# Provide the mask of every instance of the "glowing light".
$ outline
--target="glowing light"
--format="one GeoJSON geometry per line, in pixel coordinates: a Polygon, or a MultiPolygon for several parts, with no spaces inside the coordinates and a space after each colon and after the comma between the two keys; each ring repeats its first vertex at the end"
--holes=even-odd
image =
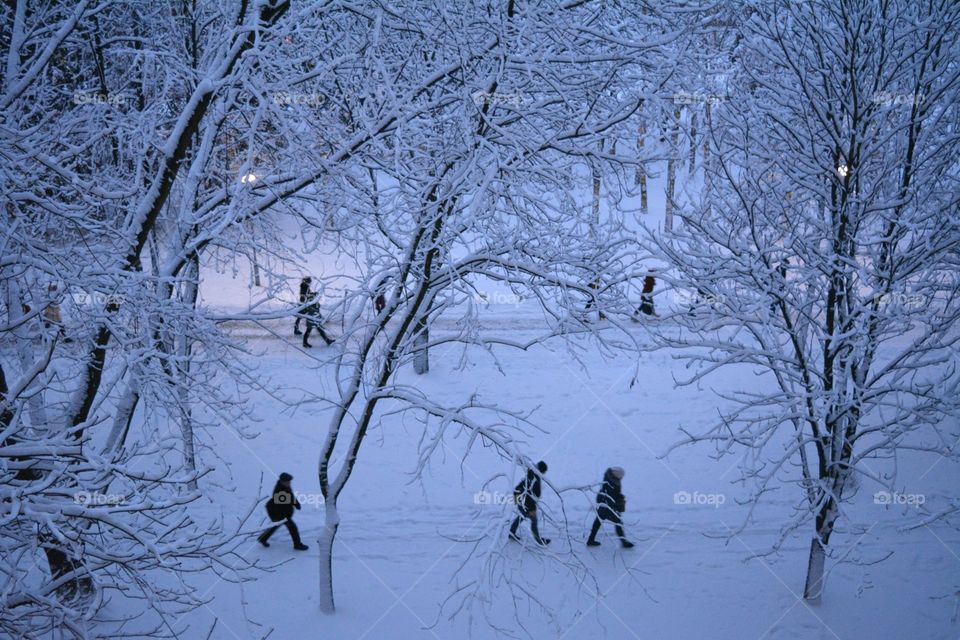
{"type": "Polygon", "coordinates": [[[254,183],[258,179],[256,175],[252,173],[249,173],[241,177],[241,182],[245,184],[250,184],[254,183]]]}
{"type": "Polygon", "coordinates": [[[848,167],[845,165],[840,165],[837,169],[838,174],[842,177],[846,177],[848,175],[849,171],[848,167]]]}

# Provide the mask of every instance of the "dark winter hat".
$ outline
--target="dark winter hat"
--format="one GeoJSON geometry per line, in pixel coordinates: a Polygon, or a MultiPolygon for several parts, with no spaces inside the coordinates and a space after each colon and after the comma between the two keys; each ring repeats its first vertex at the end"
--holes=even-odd
{"type": "Polygon", "coordinates": [[[280,474],[279,479],[282,482],[288,482],[292,481],[293,477],[293,476],[288,473],[284,472],[280,474]]]}
{"type": "Polygon", "coordinates": [[[540,474],[542,474],[546,473],[548,469],[548,465],[543,461],[539,461],[536,466],[540,474]]]}

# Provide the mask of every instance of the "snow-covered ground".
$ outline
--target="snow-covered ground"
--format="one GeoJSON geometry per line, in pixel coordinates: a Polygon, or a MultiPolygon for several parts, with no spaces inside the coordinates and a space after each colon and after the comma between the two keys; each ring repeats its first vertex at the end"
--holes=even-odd
{"type": "MultiPolygon", "coordinates": [[[[630,386],[635,361],[625,357],[606,359],[584,339],[581,365],[559,340],[526,352],[496,350],[502,372],[487,354],[455,348],[436,349],[425,377],[404,369],[399,376],[439,401],[454,402],[475,393],[508,409],[534,411],[532,420],[544,430],[527,434],[529,456],[549,462],[548,481],[560,490],[575,539],[563,541],[556,522],[541,522],[542,533],[555,540],[545,552],[505,540],[512,507],[495,503],[512,489],[514,470],[482,447],[463,460],[464,439],[448,438],[419,479],[413,476],[422,426],[410,417],[385,416],[364,444],[356,470],[340,500],[341,524],[335,547],[334,585],[338,610],[334,617],[321,614],[317,606],[318,564],[316,536],[324,520],[317,479],[318,452],[327,427],[328,409],[315,403],[295,405],[298,399],[330,382],[319,358],[335,347],[304,352],[284,324],[285,340],[242,329],[260,372],[277,390],[249,398],[255,408],[257,438],[243,441],[227,429],[201,436],[225,462],[206,481],[235,489],[198,508],[210,513],[243,514],[258,495],[265,495],[281,470],[291,473],[304,508],[295,516],[310,550],[295,553],[283,528],[264,550],[251,534],[245,554],[279,566],[240,586],[209,574],[192,578],[211,601],[176,624],[194,637],[235,638],[434,638],[527,636],[537,638],[659,638],[762,639],[956,638],[960,630],[960,534],[940,524],[899,530],[920,516],[915,505],[878,505],[873,493],[881,489],[861,482],[848,513],[862,528],[837,532],[831,544],[845,562],[832,564],[822,605],[811,608],[801,597],[810,530],[788,538],[778,553],[750,560],[751,555],[768,552],[801,496],[795,485],[785,484],[762,502],[744,528],[747,489],[735,483],[737,458],[715,458],[709,446],[680,449],[660,457],[680,437],[679,426],[697,431],[717,415],[719,390],[748,389],[765,382],[746,368],[724,371],[710,388],[674,388],[682,367],[666,351],[642,356],[637,384],[630,386]],[[504,551],[496,571],[535,586],[537,596],[556,618],[529,600],[512,600],[504,582],[487,587],[486,621],[480,607],[450,619],[458,598],[440,606],[457,588],[480,578],[482,567],[474,561],[460,567],[481,531],[489,533],[480,544],[504,551]],[[627,533],[638,545],[624,552],[605,525],[600,546],[589,550],[583,545],[592,517],[592,495],[571,489],[598,482],[607,466],[626,468],[627,533]],[[590,595],[590,578],[563,570],[549,556],[569,561],[575,556],[589,568],[603,597],[590,595]],[[487,488],[490,505],[477,497],[485,481],[502,472],[487,488]]],[[[954,491],[960,478],[957,464],[903,454],[898,461],[903,494],[924,495],[928,504],[954,491]]],[[[522,337],[536,327],[537,317],[523,305],[491,307],[486,322],[522,337]]],[[[541,509],[549,519],[559,519],[560,499],[547,489],[541,509]]],[[[259,506],[250,534],[266,520],[259,506]]],[[[229,283],[212,289],[230,295],[229,283]]],[[[878,472],[891,463],[876,461],[878,472]]]]}

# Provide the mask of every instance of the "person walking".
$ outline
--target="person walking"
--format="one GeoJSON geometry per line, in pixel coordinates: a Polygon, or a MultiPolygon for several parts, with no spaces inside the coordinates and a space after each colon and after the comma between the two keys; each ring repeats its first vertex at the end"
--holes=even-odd
{"type": "MultiPolygon", "coordinates": [[[[313,295],[310,289],[312,283],[312,279],[309,275],[301,279],[299,287],[299,303],[302,305],[312,299],[313,295]]],[[[298,311],[295,319],[294,330],[294,335],[300,335],[301,333],[299,325],[305,311],[298,311]]]]}
{"type": "Polygon", "coordinates": [[[316,300],[304,309],[305,327],[305,331],[303,334],[302,346],[305,348],[312,348],[312,346],[308,341],[311,332],[314,328],[328,346],[334,342],[329,338],[322,328],[323,319],[320,310],[319,301],[316,300]]]}
{"type": "Polygon", "coordinates": [[[381,279],[376,286],[374,290],[374,301],[375,311],[378,316],[386,306],[386,299],[387,289],[389,282],[389,276],[388,276],[381,279]]]}
{"type": "Polygon", "coordinates": [[[62,318],[60,305],[57,300],[58,294],[58,285],[55,283],[50,283],[47,288],[47,296],[50,300],[44,308],[42,313],[44,330],[52,332],[57,336],[62,338],[65,343],[73,342],[72,338],[66,335],[65,329],[62,318]]]}
{"type": "Polygon", "coordinates": [[[268,528],[258,537],[258,541],[265,547],[270,547],[268,540],[281,525],[286,526],[296,550],[307,550],[308,546],[302,543],[298,529],[292,518],[294,509],[301,510],[301,505],[294,495],[291,484],[293,478],[288,472],[281,473],[270,498],[266,503],[266,511],[271,521],[281,523],[268,528]]]}
{"type": "Polygon", "coordinates": [[[544,546],[550,543],[550,538],[541,538],[538,527],[538,513],[537,508],[541,493],[541,477],[547,472],[548,466],[543,460],[536,464],[536,471],[532,468],[528,469],[526,478],[517,485],[514,490],[514,498],[519,514],[514,520],[510,528],[510,540],[520,541],[517,530],[522,520],[529,519],[532,533],[537,544],[544,546]]]}
{"type": "Polygon", "coordinates": [[[643,287],[641,294],[641,304],[635,315],[657,316],[654,309],[653,292],[656,280],[652,275],[645,276],[643,287]]]}
{"type": "MultiPolygon", "coordinates": [[[[595,305],[599,306],[599,301],[596,293],[600,288],[600,284],[599,280],[592,280],[587,286],[593,292],[584,309],[585,313],[589,314],[595,305]]],[[[606,320],[606,316],[602,310],[598,310],[598,319],[602,321],[606,320]]],[[[589,315],[587,319],[589,322],[589,315]]]]}
{"type": "Polygon", "coordinates": [[[55,325],[62,333],[62,318],[59,304],[56,299],[57,295],[58,287],[56,283],[50,283],[47,288],[47,294],[50,299],[43,312],[44,322],[45,327],[48,329],[55,325]]]}
{"type": "Polygon", "coordinates": [[[625,548],[633,548],[634,544],[626,539],[622,523],[622,514],[625,510],[625,498],[622,492],[621,481],[625,474],[624,470],[619,467],[610,467],[606,471],[603,478],[603,484],[596,497],[597,507],[597,514],[586,544],[591,547],[600,545],[596,538],[603,520],[613,523],[617,534],[621,541],[621,545],[625,548]]]}

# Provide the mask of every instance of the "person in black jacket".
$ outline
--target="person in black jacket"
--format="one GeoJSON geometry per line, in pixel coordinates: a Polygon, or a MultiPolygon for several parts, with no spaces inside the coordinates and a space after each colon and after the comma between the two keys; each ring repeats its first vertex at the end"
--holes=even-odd
{"type": "Polygon", "coordinates": [[[636,317],[642,315],[657,316],[654,307],[654,303],[653,292],[656,282],[655,278],[651,275],[647,275],[644,279],[643,288],[641,294],[641,304],[634,315],[636,317]]]}
{"type": "MultiPolygon", "coordinates": [[[[309,276],[305,276],[301,281],[299,287],[299,295],[298,300],[301,305],[309,301],[312,297],[310,289],[312,282],[312,278],[309,276]]],[[[294,330],[294,335],[300,335],[301,332],[299,327],[303,312],[298,312],[295,319],[294,330]]]]}
{"type": "Polygon", "coordinates": [[[312,346],[308,341],[311,332],[314,328],[328,346],[333,342],[324,331],[322,327],[323,318],[320,312],[320,306],[318,301],[315,301],[305,308],[303,312],[305,320],[305,330],[303,337],[302,346],[306,348],[311,348],[312,346]]]}
{"type": "Polygon", "coordinates": [[[389,276],[383,278],[379,281],[374,289],[374,301],[375,311],[378,316],[386,306],[386,297],[389,280],[389,276]]]}
{"type": "Polygon", "coordinates": [[[614,523],[616,532],[624,548],[631,548],[635,545],[626,539],[622,523],[622,514],[625,509],[625,498],[622,492],[621,481],[625,473],[623,469],[618,467],[607,468],[604,475],[603,484],[596,497],[597,507],[597,514],[586,546],[599,546],[596,536],[600,529],[602,519],[614,523]]]}
{"type": "MultiPolygon", "coordinates": [[[[302,543],[297,526],[292,520],[294,508],[299,510],[301,506],[294,494],[291,486],[292,476],[287,473],[281,473],[270,498],[266,503],[266,509],[268,516],[272,522],[282,522],[290,534],[296,550],[307,550],[308,546],[302,543]]],[[[269,547],[268,540],[281,525],[277,524],[267,529],[258,537],[258,541],[265,547],[269,547]]]]}
{"type": "Polygon", "coordinates": [[[510,539],[518,541],[517,530],[523,519],[530,519],[531,528],[535,541],[542,546],[550,543],[550,539],[540,537],[538,527],[537,506],[541,493],[541,476],[546,473],[548,466],[543,460],[536,464],[536,471],[532,468],[528,469],[526,478],[515,487],[514,498],[519,514],[512,523],[510,530],[510,539]]]}

